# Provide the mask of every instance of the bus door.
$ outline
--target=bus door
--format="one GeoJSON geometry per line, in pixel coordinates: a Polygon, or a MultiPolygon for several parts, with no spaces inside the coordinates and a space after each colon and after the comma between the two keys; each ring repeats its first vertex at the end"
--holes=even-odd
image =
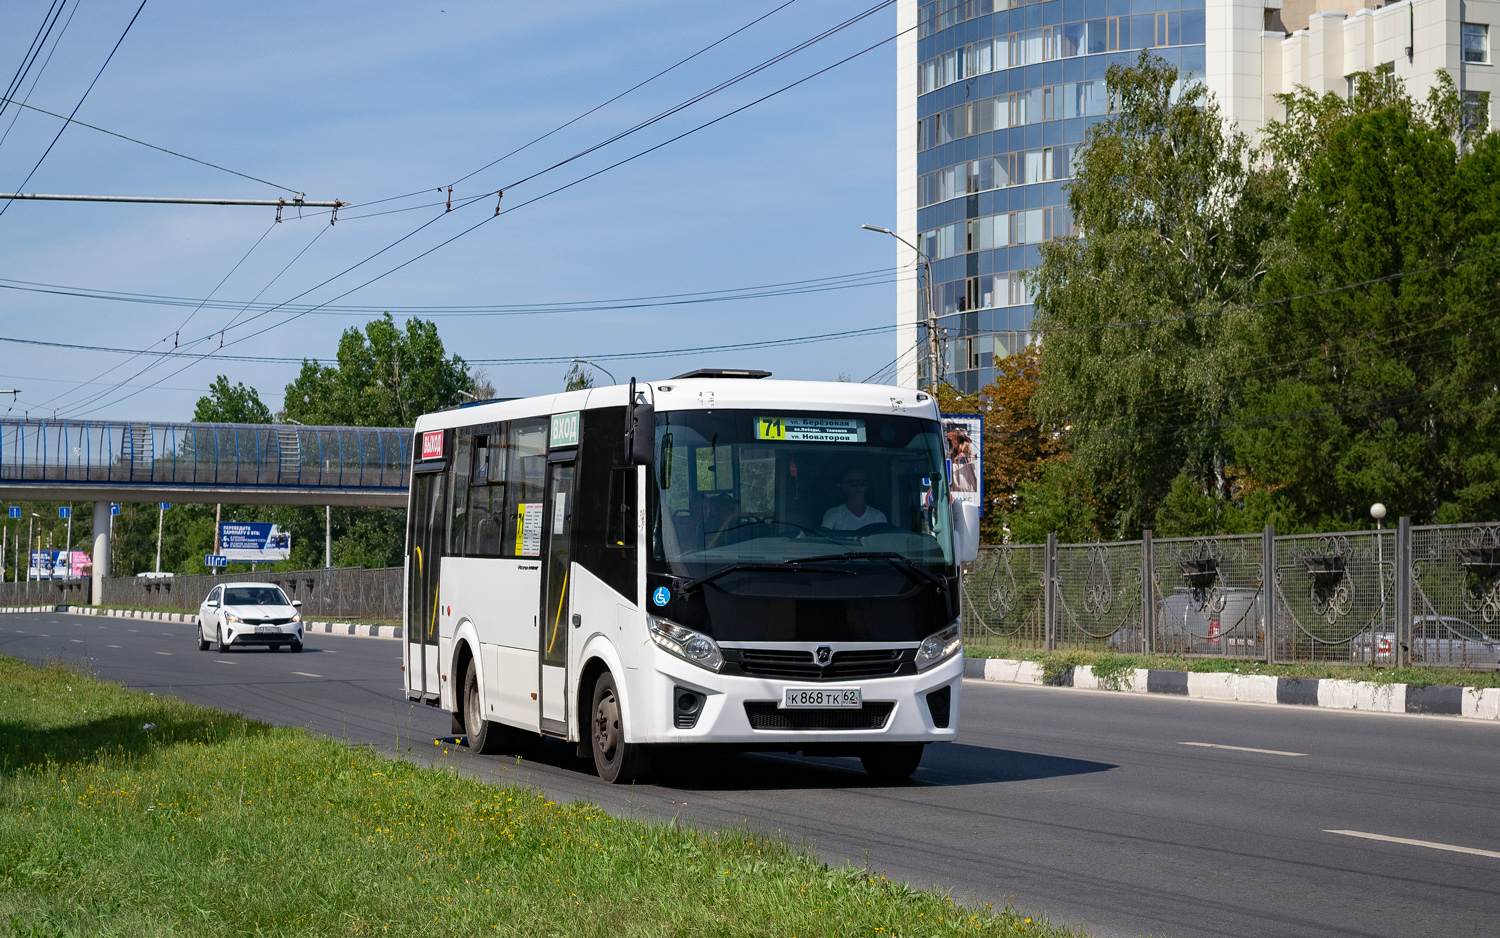
{"type": "Polygon", "coordinates": [[[438,638],[438,580],[446,528],[444,488],[446,473],[439,471],[422,471],[420,463],[412,476],[407,566],[406,609],[406,675],[408,696],[436,700],[440,696],[438,638]]]}
{"type": "Polygon", "coordinates": [[[542,546],[544,576],[539,655],[540,664],[539,705],[540,726],[543,732],[566,737],[568,725],[566,668],[570,627],[569,590],[575,466],[573,452],[550,454],[547,473],[542,546]]]}

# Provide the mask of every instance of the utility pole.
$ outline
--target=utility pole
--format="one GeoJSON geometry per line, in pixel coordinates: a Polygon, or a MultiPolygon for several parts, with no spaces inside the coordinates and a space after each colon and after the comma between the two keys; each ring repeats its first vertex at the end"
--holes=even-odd
{"type": "Polygon", "coordinates": [[[73,571],[71,544],[71,529],[72,523],[71,502],[68,507],[67,518],[66,551],[67,563],[65,576],[71,578],[73,571]]]}
{"type": "Polygon", "coordinates": [[[161,557],[162,535],[164,524],[164,511],[169,507],[169,503],[159,502],[159,519],[158,536],[156,548],[155,568],[155,572],[161,574],[161,557]]]}
{"type": "Polygon", "coordinates": [[[331,568],[331,506],[325,506],[325,569],[331,568]]]}
{"type": "Polygon", "coordinates": [[[932,281],[930,260],[921,249],[888,228],[866,224],[861,224],[862,229],[888,234],[916,252],[921,271],[923,284],[920,292],[925,310],[924,320],[927,331],[927,348],[930,391],[935,399],[940,381],[940,352],[938,343],[935,310],[932,302],[931,285],[932,281]]]}
{"type": "MultiPolygon", "coordinates": [[[[213,545],[213,554],[218,555],[220,552],[220,532],[222,503],[216,503],[215,522],[213,545]]],[[[219,573],[220,567],[214,567],[212,572],[216,577],[219,573]]]]}
{"type": "MultiPolygon", "coordinates": [[[[29,556],[32,550],[32,543],[35,520],[38,516],[36,512],[31,512],[31,518],[28,522],[28,534],[27,543],[29,556]]],[[[32,567],[30,561],[32,557],[28,556],[27,571],[26,578],[28,582],[31,580],[31,573],[32,567]]]]}

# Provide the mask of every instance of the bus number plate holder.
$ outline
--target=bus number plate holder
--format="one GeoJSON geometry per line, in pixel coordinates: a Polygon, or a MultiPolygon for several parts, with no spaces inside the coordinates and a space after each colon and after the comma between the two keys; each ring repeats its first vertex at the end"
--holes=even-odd
{"type": "Polygon", "coordinates": [[[857,687],[786,687],[778,709],[858,709],[862,707],[862,689],[857,687]]]}

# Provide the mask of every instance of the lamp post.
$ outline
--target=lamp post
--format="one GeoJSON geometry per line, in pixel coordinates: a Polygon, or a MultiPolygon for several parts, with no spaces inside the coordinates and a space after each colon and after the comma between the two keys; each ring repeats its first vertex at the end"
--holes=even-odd
{"type": "MultiPolygon", "coordinates": [[[[1386,613],[1385,574],[1383,558],[1383,518],[1387,515],[1386,505],[1376,502],[1370,508],[1370,513],[1377,523],[1377,576],[1380,586],[1381,608],[1381,631],[1384,632],[1386,625],[1386,613]]],[[[1397,641],[1393,641],[1391,651],[1393,664],[1397,663],[1399,656],[1399,650],[1397,646],[1400,636],[1396,636],[1397,641]]],[[[1372,636],[1371,663],[1375,662],[1376,644],[1372,636]]]]}
{"type": "MultiPolygon", "coordinates": [[[[28,550],[27,573],[27,579],[28,583],[32,579],[31,574],[32,567],[33,533],[36,520],[40,518],[39,512],[31,512],[31,519],[28,523],[28,535],[27,544],[28,550]]],[[[39,544],[34,548],[39,551],[39,544]]],[[[39,566],[38,569],[38,579],[40,574],[39,566]]]]}
{"type": "Polygon", "coordinates": [[[615,385],[618,381],[609,370],[588,359],[574,357],[570,360],[574,363],[578,363],[587,364],[605,373],[615,385]]]}
{"type": "Polygon", "coordinates": [[[927,349],[929,364],[929,380],[932,394],[936,399],[939,380],[939,350],[937,342],[937,328],[931,293],[931,271],[930,260],[921,249],[911,243],[889,228],[862,223],[861,228],[875,232],[888,234],[916,252],[922,271],[923,284],[921,292],[925,309],[925,323],[927,330],[927,349]]]}

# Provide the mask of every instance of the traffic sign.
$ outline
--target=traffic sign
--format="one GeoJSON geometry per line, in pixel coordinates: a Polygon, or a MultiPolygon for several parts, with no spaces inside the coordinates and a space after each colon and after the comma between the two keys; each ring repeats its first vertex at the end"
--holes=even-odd
{"type": "Polygon", "coordinates": [[[110,508],[110,513],[113,517],[120,514],[120,505],[117,503],[111,503],[110,508]]]}
{"type": "Polygon", "coordinates": [[[205,565],[212,567],[226,567],[228,562],[227,556],[221,555],[209,554],[205,556],[205,565]]]}
{"type": "Polygon", "coordinates": [[[9,518],[18,519],[21,517],[21,511],[19,507],[9,507],[9,518]]]}
{"type": "Polygon", "coordinates": [[[71,514],[71,510],[70,506],[60,506],[58,509],[58,515],[59,519],[69,519],[71,514]]]}
{"type": "Polygon", "coordinates": [[[162,510],[166,510],[171,507],[171,503],[164,502],[160,502],[158,507],[162,510]]]}

